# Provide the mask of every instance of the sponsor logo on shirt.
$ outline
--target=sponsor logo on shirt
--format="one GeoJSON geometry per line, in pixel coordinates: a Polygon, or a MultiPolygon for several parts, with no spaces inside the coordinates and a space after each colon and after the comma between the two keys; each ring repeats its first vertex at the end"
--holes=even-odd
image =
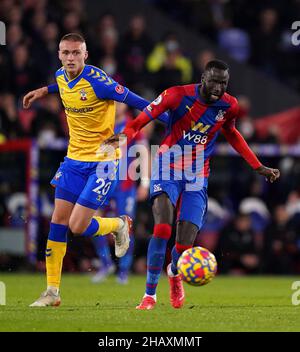
{"type": "Polygon", "coordinates": [[[80,113],[86,113],[90,112],[94,110],[93,107],[81,108],[78,109],[74,107],[65,107],[65,111],[67,112],[80,113]]]}
{"type": "Polygon", "coordinates": [[[207,131],[211,126],[212,125],[204,125],[204,124],[200,122],[196,123],[196,122],[192,120],[191,123],[191,129],[192,131],[196,131],[200,133],[206,133],[207,131]]]}

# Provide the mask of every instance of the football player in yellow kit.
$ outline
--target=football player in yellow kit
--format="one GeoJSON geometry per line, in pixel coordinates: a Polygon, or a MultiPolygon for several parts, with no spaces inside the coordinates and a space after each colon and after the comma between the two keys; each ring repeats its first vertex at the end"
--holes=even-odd
{"type": "Polygon", "coordinates": [[[23,106],[27,110],[34,101],[45,96],[50,93],[59,93],[64,106],[68,124],[70,137],[67,155],[50,183],[55,187],[55,206],[51,221],[46,251],[47,288],[37,300],[29,306],[34,307],[57,306],[61,303],[59,291],[63,259],[66,252],[68,228],[76,236],[98,236],[115,233],[115,255],[121,257],[125,254],[129,246],[129,233],[131,225],[131,219],[126,215],[115,218],[103,218],[95,215],[97,209],[103,205],[113,192],[116,182],[116,176],[120,154],[118,149],[113,153],[109,154],[100,152],[99,147],[107,139],[114,134],[115,112],[115,101],[122,102],[140,110],[144,109],[149,103],[123,86],[117,83],[99,68],[85,64],[88,54],[85,41],[81,34],[71,33],[64,36],[59,43],[59,58],[63,65],[56,73],[56,83],[30,92],[23,99],[23,106]]]}

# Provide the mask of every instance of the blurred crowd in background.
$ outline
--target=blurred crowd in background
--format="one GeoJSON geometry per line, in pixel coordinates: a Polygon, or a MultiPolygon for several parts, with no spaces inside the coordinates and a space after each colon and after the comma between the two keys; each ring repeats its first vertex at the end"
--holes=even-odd
{"type": "MultiPolygon", "coordinates": [[[[89,55],[88,63],[100,67],[117,81],[150,100],[166,88],[175,85],[199,82],[206,63],[216,57],[212,50],[203,50],[194,58],[190,57],[175,32],[164,33],[160,41],[154,41],[144,16],[139,13],[129,18],[127,28],[120,28],[114,16],[107,12],[100,14],[96,23],[90,23],[84,10],[85,2],[78,0],[63,1],[1,0],[0,19],[7,24],[7,45],[0,48],[0,143],[23,138],[37,138],[41,146],[68,136],[68,129],[59,96],[54,94],[38,102],[29,110],[22,110],[22,97],[28,91],[54,82],[54,73],[60,66],[57,54],[58,44],[62,35],[71,32],[81,33],[86,39],[89,55]]],[[[211,165],[212,169],[209,186],[209,207],[206,224],[198,236],[197,243],[215,252],[219,263],[220,272],[236,274],[251,273],[300,273],[300,158],[287,157],[276,157],[262,158],[262,162],[269,166],[281,168],[282,176],[279,182],[271,186],[249,169],[243,160],[236,157],[216,156],[211,165]]],[[[206,36],[237,61],[249,63],[300,92],[300,71],[297,66],[300,58],[300,47],[292,46],[287,38],[294,13],[299,13],[300,2],[296,0],[264,2],[253,0],[250,7],[245,0],[223,1],[148,0],[175,19],[206,36]],[[281,12],[282,5],[286,11],[281,12]]],[[[24,214],[26,202],[24,178],[25,158],[19,153],[0,153],[0,226],[24,227],[24,214]]],[[[53,204],[53,191],[48,184],[64,155],[64,151],[42,150],[40,162],[40,219],[38,260],[43,264],[43,255],[53,204]]],[[[133,272],[145,273],[147,244],[150,237],[153,223],[150,203],[141,201],[138,205],[135,226],[136,245],[133,272]]],[[[257,132],[251,116],[251,101],[245,96],[239,96],[240,116],[238,128],[249,143],[278,144],[280,131],[274,127],[267,136],[261,137],[257,132]]],[[[85,271],[93,267],[94,249],[87,240],[71,239],[69,243],[69,252],[65,259],[65,271],[85,271]]],[[[145,132],[151,144],[159,144],[165,130],[159,123],[145,132]]],[[[11,258],[0,255],[0,270],[11,267],[11,258]]],[[[127,114],[135,116],[136,112],[128,110],[127,114]]]]}
{"type": "Polygon", "coordinates": [[[249,63],[253,65],[263,72],[282,81],[300,92],[300,72],[298,66],[300,55],[300,48],[291,43],[292,23],[299,20],[300,10],[300,2],[296,0],[255,0],[250,3],[246,0],[176,0],[172,1],[164,0],[150,0],[155,3],[173,18],[191,28],[213,40],[216,44],[238,62],[249,63]]]}

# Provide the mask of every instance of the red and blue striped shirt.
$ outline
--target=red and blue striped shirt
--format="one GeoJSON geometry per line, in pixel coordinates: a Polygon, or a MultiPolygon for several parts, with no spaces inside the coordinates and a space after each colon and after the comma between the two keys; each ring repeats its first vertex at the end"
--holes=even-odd
{"type": "MultiPolygon", "coordinates": [[[[155,119],[165,111],[169,111],[169,121],[166,135],[161,144],[160,151],[162,153],[166,150],[176,145],[183,149],[187,145],[192,146],[193,151],[192,162],[195,162],[196,151],[202,148],[204,160],[203,177],[209,176],[209,161],[213,151],[216,140],[220,131],[221,131],[229,142],[245,159],[254,169],[258,168],[261,164],[248,146],[246,142],[235,127],[235,121],[238,115],[239,110],[239,106],[236,98],[226,93],[216,102],[211,104],[206,104],[203,100],[199,92],[200,84],[191,84],[182,86],[175,86],[166,90],[148,106],[144,110],[136,119],[127,124],[124,132],[129,139],[139,130],[150,121],[155,119]]],[[[176,167],[174,164],[170,167],[176,167]]]]}

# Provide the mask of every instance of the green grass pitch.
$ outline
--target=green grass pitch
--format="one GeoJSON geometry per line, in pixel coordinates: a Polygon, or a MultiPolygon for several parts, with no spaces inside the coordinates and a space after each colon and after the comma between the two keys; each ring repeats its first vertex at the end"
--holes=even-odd
{"type": "Polygon", "coordinates": [[[292,283],[298,279],[294,277],[228,277],[218,276],[208,285],[201,287],[192,287],[185,284],[186,298],[185,306],[181,309],[173,309],[169,303],[167,278],[163,275],[158,287],[158,303],[153,311],[138,311],[134,308],[139,302],[143,294],[145,283],[145,276],[132,276],[128,285],[122,286],[116,283],[114,277],[110,277],[105,283],[96,285],[91,283],[89,275],[64,274],[61,287],[62,305],[57,308],[31,308],[27,306],[36,299],[44,288],[45,284],[45,277],[41,274],[0,274],[0,280],[6,284],[6,306],[0,306],[0,331],[94,331],[101,332],[105,331],[114,332],[124,331],[149,332],[178,332],[235,331],[300,331],[300,306],[292,305],[292,283]]]}

